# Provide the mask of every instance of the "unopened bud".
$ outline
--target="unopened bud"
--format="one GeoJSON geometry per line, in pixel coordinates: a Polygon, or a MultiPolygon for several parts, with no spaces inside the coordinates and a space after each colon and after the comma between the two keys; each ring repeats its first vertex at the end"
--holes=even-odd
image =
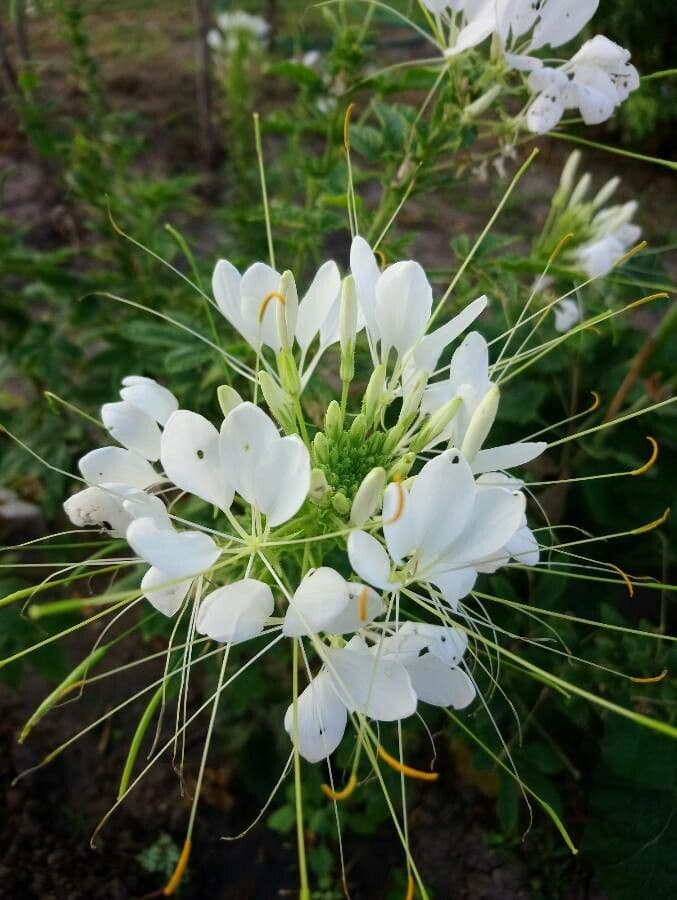
{"type": "Polygon", "coordinates": [[[610,179],[597,193],[592,202],[593,208],[597,209],[603,206],[610,199],[617,189],[620,183],[620,178],[616,176],[610,179]]]}
{"type": "Polygon", "coordinates": [[[389,480],[397,480],[402,481],[407,477],[416,459],[416,454],[413,452],[408,452],[397,461],[389,470],[387,474],[389,480]]]}
{"type": "Polygon", "coordinates": [[[500,84],[496,84],[463,110],[462,116],[463,122],[469,122],[474,118],[484,113],[491,105],[496,98],[501,93],[502,87],[500,84]]]}
{"type": "Polygon", "coordinates": [[[293,345],[296,327],[298,308],[298,295],[294,278],[292,271],[286,270],[282,275],[280,281],[280,294],[283,299],[276,303],[276,322],[281,348],[290,350],[293,345]]]}
{"type": "Polygon", "coordinates": [[[418,372],[413,380],[413,384],[407,389],[403,399],[402,405],[398,419],[398,424],[402,424],[406,430],[411,425],[418,414],[421,402],[428,380],[428,375],[424,372],[418,372]]]}
{"type": "Polygon", "coordinates": [[[389,455],[392,454],[395,449],[406,433],[406,428],[404,424],[398,424],[387,431],[382,449],[384,453],[389,455]]]}
{"type": "Polygon", "coordinates": [[[339,325],[339,332],[341,352],[340,365],[340,377],[343,382],[350,382],[354,376],[355,339],[357,330],[357,293],[353,275],[348,275],[343,280],[340,304],[339,325]]]}
{"type": "Polygon", "coordinates": [[[343,423],[341,409],[339,404],[335,399],[328,405],[325,416],[325,432],[329,440],[333,441],[337,440],[342,431],[343,423]]]}
{"type": "Polygon", "coordinates": [[[462,397],[456,396],[446,402],[430,416],[414,439],[411,444],[411,449],[415,452],[419,452],[429,445],[441,436],[454,418],[462,402],[462,397]]]}
{"type": "Polygon", "coordinates": [[[377,512],[381,504],[386,483],[386,472],[384,468],[379,467],[373,469],[364,477],[354,497],[350,512],[350,523],[355,526],[361,526],[373,515],[377,512]]]}
{"type": "Polygon", "coordinates": [[[350,512],[351,504],[348,498],[341,492],[336,492],[331,500],[331,503],[336,512],[342,515],[346,515],[350,512]]]}
{"type": "Polygon", "coordinates": [[[323,499],[330,492],[330,487],[327,481],[325,473],[322,469],[315,468],[311,470],[309,496],[313,500],[317,502],[323,499]]]}
{"type": "Polygon", "coordinates": [[[470,462],[481,448],[494,422],[496,415],[500,398],[500,391],[497,385],[493,385],[479,403],[472,416],[460,449],[464,457],[470,462]]]}
{"type": "Polygon", "coordinates": [[[283,388],[291,395],[298,395],[301,385],[295,360],[291,349],[283,348],[277,353],[277,363],[280,382],[283,388]]]}
{"type": "Polygon", "coordinates": [[[370,378],[363,398],[362,411],[365,416],[368,423],[373,424],[376,420],[382,405],[385,386],[386,374],[386,367],[382,364],[378,364],[375,368],[370,378]]]}
{"type": "Polygon", "coordinates": [[[242,398],[235,389],[228,385],[222,385],[217,388],[217,398],[224,417],[228,415],[230,411],[243,402],[242,398]]]}
{"type": "Polygon", "coordinates": [[[291,397],[282,389],[268,372],[262,370],[258,375],[258,379],[265,400],[273,416],[286,433],[291,433],[295,431],[295,415],[293,403],[291,397]]]}
{"type": "Polygon", "coordinates": [[[564,206],[572,189],[574,179],[581,157],[580,151],[574,150],[569,156],[563,168],[556,196],[558,201],[564,206]]]}
{"type": "Polygon", "coordinates": [[[358,414],[352,422],[350,429],[350,435],[351,439],[354,443],[358,443],[362,441],[366,435],[367,429],[367,418],[362,414],[358,414]]]}
{"type": "Polygon", "coordinates": [[[572,193],[569,202],[569,206],[573,207],[581,203],[584,199],[590,187],[592,179],[590,173],[585,173],[581,178],[572,193]]]}
{"type": "Polygon", "coordinates": [[[320,462],[328,465],[330,452],[330,445],[326,435],[322,432],[317,432],[313,440],[313,449],[315,458],[320,462]]]}

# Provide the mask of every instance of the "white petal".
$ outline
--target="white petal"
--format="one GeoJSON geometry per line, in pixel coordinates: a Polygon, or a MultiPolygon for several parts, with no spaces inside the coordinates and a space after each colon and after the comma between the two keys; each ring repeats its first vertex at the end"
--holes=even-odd
{"type": "Polygon", "coordinates": [[[89,484],[114,483],[125,484],[143,489],[160,481],[160,477],[147,460],[137,454],[125,449],[117,447],[102,447],[89,452],[79,460],[78,466],[83,477],[89,484]]]}
{"type": "Polygon", "coordinates": [[[472,682],[468,675],[459,668],[451,668],[431,653],[427,653],[406,664],[415,691],[419,700],[435,706],[444,707],[450,706],[456,709],[461,709],[469,705],[475,699],[476,691],[472,682]]]}
{"type": "Polygon", "coordinates": [[[537,134],[544,134],[550,131],[559,123],[564,111],[564,101],[562,93],[553,91],[539,93],[529,107],[526,114],[526,121],[528,130],[537,134]]]}
{"type": "Polygon", "coordinates": [[[547,447],[547,442],[517,442],[512,444],[503,445],[478,451],[472,462],[472,473],[477,474],[501,470],[523,465],[541,455],[547,447]]]}
{"type": "Polygon", "coordinates": [[[122,399],[144,412],[164,427],[169,417],[178,407],[178,401],[172,392],[152,379],[141,376],[127,376],[122,380],[123,388],[119,391],[122,399]]]}
{"type": "Polygon", "coordinates": [[[577,105],[586,124],[591,125],[599,124],[605,121],[612,115],[618,100],[615,85],[609,76],[600,69],[593,67],[581,67],[576,70],[571,89],[572,93],[572,104],[577,105]]]}
{"type": "Polygon", "coordinates": [[[487,305],[487,296],[483,295],[471,303],[456,316],[433,332],[423,337],[421,341],[414,351],[413,358],[416,368],[431,374],[435,371],[440,357],[444,350],[483,312],[487,305]]]}
{"type": "Polygon", "coordinates": [[[469,465],[457,450],[448,450],[426,464],[415,478],[410,494],[410,504],[416,524],[416,546],[428,561],[435,559],[442,550],[453,542],[464,530],[474,507],[477,490],[469,465]]]}
{"type": "Polygon", "coordinates": [[[141,518],[152,518],[160,528],[173,528],[166,506],[160,497],[149,494],[142,490],[125,485],[105,483],[100,487],[118,496],[122,505],[130,520],[141,518]]]}
{"type": "Polygon", "coordinates": [[[475,15],[459,33],[457,38],[452,47],[445,51],[446,56],[453,56],[481,43],[496,29],[497,25],[495,10],[495,0],[485,0],[484,4],[475,15]]]}
{"type": "Polygon", "coordinates": [[[468,564],[489,556],[503,547],[521,525],[525,506],[524,496],[519,492],[510,492],[502,488],[488,488],[477,492],[473,509],[465,528],[456,541],[444,550],[444,558],[457,566],[461,564],[468,564]]]}
{"type": "Polygon", "coordinates": [[[245,271],[240,284],[242,316],[250,333],[255,335],[254,346],[258,347],[262,342],[277,351],[280,345],[276,319],[276,306],[279,300],[273,297],[263,309],[264,302],[269,295],[280,290],[280,274],[269,266],[260,262],[256,262],[245,271]]]}
{"type": "Polygon", "coordinates": [[[267,517],[267,525],[273,527],[289,520],[300,508],[307,497],[310,486],[310,459],[308,451],[301,439],[296,436],[288,436],[283,438],[276,438],[265,450],[256,464],[255,473],[255,504],[267,517]]]}
{"type": "Polygon", "coordinates": [[[242,497],[250,503],[254,503],[256,495],[256,465],[271,443],[279,439],[277,428],[273,421],[259,408],[250,402],[244,402],[233,409],[222,423],[219,445],[221,461],[225,477],[235,488],[242,497]]]}
{"type": "Polygon", "coordinates": [[[344,578],[332,568],[321,567],[305,577],[295,592],[286,613],[282,632],[289,637],[297,637],[314,634],[328,630],[328,624],[345,610],[349,602],[348,586],[344,578]]]}
{"type": "Polygon", "coordinates": [[[416,524],[407,489],[399,483],[390,483],[384,492],[382,513],[383,531],[388,552],[396,565],[400,565],[403,558],[409,555],[415,548],[417,544],[417,537],[416,524]]]}
{"type": "Polygon", "coordinates": [[[416,261],[401,261],[387,267],[379,278],[376,287],[375,318],[381,341],[382,355],[391,347],[395,347],[400,354],[415,345],[424,332],[432,310],[432,289],[423,269],[416,261]]]}
{"type": "Polygon", "coordinates": [[[340,274],[335,261],[328,261],[323,264],[317,272],[309,289],[299,305],[296,329],[296,338],[301,350],[305,352],[329,316],[333,306],[338,303],[341,286],[340,274]]]}
{"type": "MultiPolygon", "coordinates": [[[[347,721],[347,712],[345,707],[340,701],[332,687],[327,673],[324,669],[316,676],[299,696],[297,703],[299,752],[307,761],[314,763],[326,758],[337,748],[344,735],[347,721]]],[[[294,720],[292,703],[284,716],[284,726],[292,741],[294,740],[294,720]]]]}
{"type": "Polygon", "coordinates": [[[369,245],[364,238],[357,236],[352,241],[350,252],[350,268],[355,280],[360,308],[366,324],[367,329],[373,340],[377,340],[379,335],[375,316],[376,286],[380,273],[376,259],[369,245]]]}
{"type": "Polygon", "coordinates": [[[252,346],[256,347],[256,328],[251,325],[243,318],[241,308],[241,275],[233,265],[226,260],[219,260],[215,267],[212,278],[212,291],[221,312],[228,321],[252,346]]]}
{"type": "Polygon", "coordinates": [[[376,538],[363,531],[352,531],[348,538],[347,545],[349,560],[352,568],[361,579],[380,589],[391,591],[397,589],[397,584],[389,581],[390,569],[390,559],[386,551],[376,538]]]}
{"type": "Polygon", "coordinates": [[[102,527],[113,537],[123,537],[132,517],[125,511],[120,497],[98,486],[92,486],[80,491],[68,498],[63,505],[64,510],[70,521],[78,527],[102,527]]]}
{"type": "Polygon", "coordinates": [[[538,564],[540,558],[540,554],[538,542],[530,528],[524,524],[505,545],[505,549],[516,562],[530,566],[534,566],[538,564]]]}
{"type": "Polygon", "coordinates": [[[630,58],[630,52],[620,46],[603,35],[595,35],[594,37],[586,41],[573,56],[570,61],[572,65],[585,64],[598,66],[609,71],[615,70],[627,63],[630,58]]]}
{"type": "Polygon", "coordinates": [[[599,4],[599,0],[559,0],[555,2],[550,0],[541,7],[540,18],[534,29],[533,37],[530,46],[531,51],[547,45],[558,47],[566,43],[579,33],[595,13],[599,4]]]}
{"type": "Polygon", "coordinates": [[[370,587],[362,584],[347,582],[349,601],[343,612],[338,615],[326,624],[326,632],[330,634],[344,634],[356,632],[375,619],[385,611],[385,605],[380,595],[370,587]]]}
{"type": "Polygon", "coordinates": [[[167,476],[176,486],[224,510],[229,509],[233,499],[233,489],[224,476],[219,450],[219,435],[215,427],[204,417],[188,410],[177,410],[169,419],[162,436],[161,449],[161,462],[167,476]]]}
{"type": "Polygon", "coordinates": [[[178,580],[154,567],[150,567],[142,578],[141,587],[145,597],[157,610],[166,616],[171,617],[178,612],[192,584],[192,579],[178,580]]]}
{"type": "Polygon", "coordinates": [[[459,600],[463,599],[473,588],[477,579],[477,570],[472,567],[459,567],[459,568],[441,572],[436,572],[428,578],[440,591],[444,599],[453,610],[457,609],[459,600]]]}
{"type": "Polygon", "coordinates": [[[416,708],[416,698],[408,672],[403,665],[391,660],[380,658],[369,652],[359,638],[353,638],[344,648],[327,650],[327,667],[332,685],[339,698],[350,711],[356,711],[380,721],[396,721],[412,715],[416,708]]]}
{"type": "Polygon", "coordinates": [[[161,433],[156,421],[144,412],[125,401],[104,404],[101,408],[101,417],[104,425],[115,439],[125,447],[150,461],[156,461],[160,455],[160,447],[161,433]]]}
{"type": "Polygon", "coordinates": [[[189,531],[179,532],[159,527],[156,521],[150,518],[141,518],[133,521],[127,529],[126,538],[133,550],[144,560],[174,578],[186,577],[198,574],[210,568],[220,556],[221,550],[208,535],[197,531],[189,531]]]}
{"type": "Polygon", "coordinates": [[[197,631],[221,643],[237,643],[251,639],[261,633],[268,618],[272,615],[274,608],[274,600],[270,587],[264,583],[254,579],[247,578],[222,587],[212,592],[203,599],[198,612],[196,624],[197,631]]]}

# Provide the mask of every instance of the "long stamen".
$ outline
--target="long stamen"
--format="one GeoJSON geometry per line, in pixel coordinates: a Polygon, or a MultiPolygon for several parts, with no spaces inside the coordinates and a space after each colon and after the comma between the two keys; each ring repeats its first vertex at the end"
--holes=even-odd
{"type": "Polygon", "coordinates": [[[630,677],[630,680],[635,683],[642,684],[653,684],[658,683],[664,680],[667,675],[667,669],[664,669],[659,675],[648,677],[630,677]]]}
{"type": "Polygon", "coordinates": [[[352,772],[345,787],[340,790],[335,790],[327,784],[322,783],[321,789],[325,796],[334,801],[342,801],[353,795],[358,783],[356,775],[352,772]]]}
{"type": "Polygon", "coordinates": [[[286,305],[286,299],[279,291],[274,290],[266,294],[260,306],[258,314],[258,323],[262,322],[268,305],[273,298],[279,301],[282,305],[286,305]]]}

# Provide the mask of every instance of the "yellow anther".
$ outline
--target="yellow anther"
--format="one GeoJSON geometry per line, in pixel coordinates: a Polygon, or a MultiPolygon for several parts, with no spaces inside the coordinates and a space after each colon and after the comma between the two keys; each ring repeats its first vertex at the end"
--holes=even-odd
{"type": "Polygon", "coordinates": [[[661,682],[667,675],[667,669],[664,669],[660,674],[655,676],[649,677],[630,677],[630,680],[635,683],[642,684],[653,684],[661,682]]]}
{"type": "Polygon", "coordinates": [[[187,836],[175,868],[170,879],[161,893],[165,896],[170,896],[174,894],[179,886],[187,867],[192,845],[191,839],[187,836]]]}
{"type": "Polygon", "coordinates": [[[344,146],[347,152],[350,146],[349,135],[350,119],[356,104],[352,101],[347,107],[344,119],[343,138],[344,146]]]}
{"type": "Polygon", "coordinates": [[[388,519],[383,522],[384,525],[391,525],[398,521],[402,514],[404,506],[404,490],[401,484],[401,480],[399,475],[396,475],[392,482],[397,486],[397,491],[398,495],[396,508],[394,514],[388,519]]]}
{"type": "Polygon", "coordinates": [[[336,801],[341,801],[347,799],[355,791],[358,782],[355,774],[352,773],[345,788],[341,790],[337,791],[333,789],[327,784],[322,784],[321,788],[324,794],[330,799],[336,801]]]}
{"type": "Polygon", "coordinates": [[[401,762],[390,754],[380,745],[377,746],[377,752],[380,758],[390,767],[396,771],[410,778],[429,782],[436,781],[439,777],[439,773],[435,772],[426,772],[407,765],[401,762]]]}
{"type": "Polygon", "coordinates": [[[264,298],[261,304],[258,315],[258,323],[262,322],[269,303],[272,299],[277,299],[283,306],[286,302],[285,297],[278,291],[270,291],[264,298]]]}
{"type": "Polygon", "coordinates": [[[407,880],[407,890],[405,900],[414,900],[415,893],[414,892],[414,881],[413,877],[409,872],[407,880]]]}
{"type": "Polygon", "coordinates": [[[569,232],[562,237],[551,254],[548,262],[548,266],[552,263],[561,251],[565,245],[567,243],[575,236],[573,232],[569,232]]]}
{"type": "Polygon", "coordinates": [[[664,299],[669,297],[669,294],[665,292],[659,292],[657,293],[651,294],[634,301],[627,306],[626,309],[631,309],[645,304],[653,300],[658,299],[664,299]]]}
{"type": "Polygon", "coordinates": [[[618,566],[613,563],[607,562],[607,565],[618,573],[626,584],[630,597],[634,597],[634,588],[627,574],[618,566]]]}
{"type": "Polygon", "coordinates": [[[625,254],[616,260],[613,264],[614,267],[620,266],[629,259],[635,255],[642,250],[646,248],[647,242],[644,240],[632,248],[625,254]]]}
{"type": "Polygon", "coordinates": [[[652,452],[648,461],[637,469],[631,470],[630,475],[635,476],[642,475],[650,469],[656,461],[659,453],[659,446],[656,440],[650,436],[646,436],[647,442],[648,440],[652,448],[652,452]]]}
{"type": "Polygon", "coordinates": [[[601,400],[599,393],[595,391],[591,391],[593,398],[593,403],[585,413],[588,414],[596,410],[600,406],[601,400]]]}
{"type": "Polygon", "coordinates": [[[358,598],[358,618],[360,622],[365,622],[367,619],[367,603],[369,594],[369,590],[367,586],[364,586],[361,591],[358,598]]]}
{"type": "Polygon", "coordinates": [[[670,508],[667,508],[661,517],[655,520],[637,528],[629,532],[630,534],[635,535],[645,533],[655,529],[665,523],[670,514],[670,508]]]}
{"type": "Polygon", "coordinates": [[[378,249],[374,249],[374,255],[379,256],[380,264],[382,270],[386,265],[387,260],[385,254],[382,250],[378,249]]]}

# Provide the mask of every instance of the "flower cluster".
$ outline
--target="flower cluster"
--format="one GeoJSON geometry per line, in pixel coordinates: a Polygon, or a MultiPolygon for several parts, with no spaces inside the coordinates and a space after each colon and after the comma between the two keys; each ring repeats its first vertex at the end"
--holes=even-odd
{"type": "MultiPolygon", "coordinates": [[[[542,134],[551,130],[558,124],[566,109],[577,109],[587,125],[598,124],[608,119],[614,111],[639,85],[639,74],[630,61],[630,53],[603,35],[597,35],[584,43],[571,59],[556,67],[547,65],[534,53],[546,47],[557,48],[571,41],[590,21],[597,9],[600,0],[423,0],[425,6],[434,14],[437,34],[444,35],[444,56],[454,57],[479,45],[491,36],[493,55],[502,57],[508,67],[527,74],[527,83],[533,95],[525,114],[526,127],[532,132],[542,134]]],[[[495,91],[487,95],[495,98],[495,91]]]]}
{"type": "Polygon", "coordinates": [[[207,35],[207,42],[212,49],[217,50],[224,48],[228,51],[235,50],[243,37],[249,40],[258,41],[263,41],[269,33],[270,27],[267,21],[260,16],[254,15],[241,10],[232,10],[234,11],[219,13],[216,18],[217,28],[210,29],[207,35]]]}
{"type": "Polygon", "coordinates": [[[547,446],[541,441],[485,447],[498,409],[501,391],[493,379],[487,343],[477,331],[469,332],[442,367],[439,359],[486,308],[486,297],[479,297],[440,327],[434,328],[433,291],[422,267],[414,261],[398,261],[381,271],[368,242],[356,236],[350,251],[351,272],[343,276],[333,260],[321,266],[300,302],[293,273],[256,262],[242,274],[224,259],[216,263],[212,287],[218,308],[256,353],[253,402],[242,399],[232,387],[219,388],[220,426],[183,407],[170,391],[145,376],[125,377],[118,402],[103,404],[100,420],[117,444],[91,450],[78,463],[86,486],[67,500],[64,510],[75,525],[100,528],[125,540],[147,567],[139,589],[156,610],[170,617],[189,607],[192,630],[222,644],[241,643],[275,631],[302,644],[310,681],[283,722],[302,756],[313,762],[328,757],[340,743],[348,720],[398,721],[415,713],[418,702],[461,708],[472,702],[476,692],[471,666],[465,660],[470,630],[462,604],[481,573],[493,572],[513,559],[536,565],[540,549],[526,521],[523,483],[505,472],[537,457],[547,446]],[[331,402],[312,436],[300,401],[323,354],[338,344],[342,398],[331,402]],[[356,344],[363,330],[373,368],[358,412],[348,412],[349,386],[354,377],[356,344]],[[177,511],[201,500],[207,515],[184,518],[177,511]],[[257,404],[260,388],[270,413],[257,404]],[[314,674],[308,653],[317,659],[314,674]]]}

